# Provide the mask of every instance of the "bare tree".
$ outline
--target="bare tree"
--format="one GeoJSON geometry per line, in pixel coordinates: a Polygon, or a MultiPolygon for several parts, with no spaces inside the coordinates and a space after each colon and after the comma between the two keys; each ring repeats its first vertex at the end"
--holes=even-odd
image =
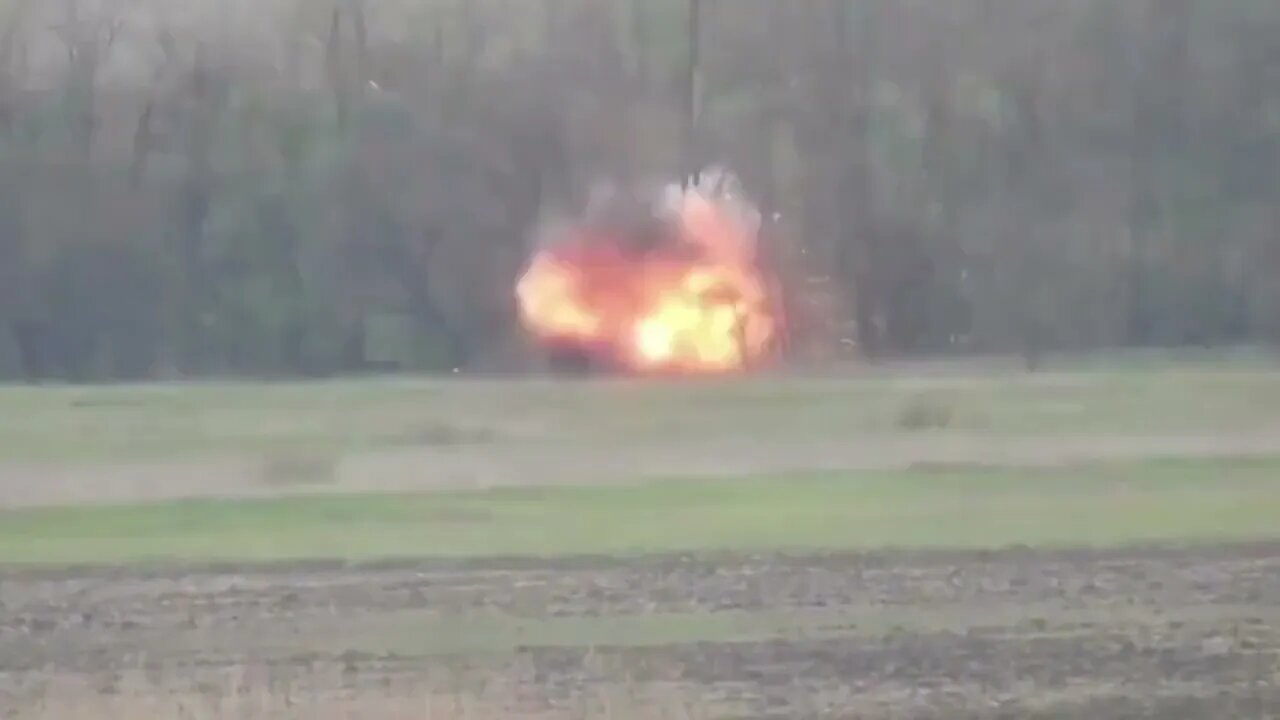
{"type": "Polygon", "coordinates": [[[124,24],[123,19],[102,11],[86,15],[81,10],[80,0],[64,0],[65,18],[53,28],[64,46],[68,64],[67,89],[76,114],[76,137],[83,161],[88,163],[92,156],[96,122],[98,77],[102,67],[106,62],[124,24]]]}

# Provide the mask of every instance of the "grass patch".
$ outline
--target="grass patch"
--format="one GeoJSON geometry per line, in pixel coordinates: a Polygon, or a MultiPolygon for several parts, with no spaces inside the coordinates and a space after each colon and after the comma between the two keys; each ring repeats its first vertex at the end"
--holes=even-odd
{"type": "Polygon", "coordinates": [[[898,427],[905,430],[936,430],[945,428],[950,425],[955,414],[951,404],[945,398],[932,394],[922,394],[909,399],[899,413],[897,423],[898,427]]]}
{"type": "Polygon", "coordinates": [[[193,501],[140,506],[59,508],[0,512],[0,562],[57,564],[327,558],[538,556],[704,551],[841,550],[892,547],[1098,546],[1151,541],[1185,542],[1258,539],[1280,536],[1280,459],[1243,462],[1162,462],[1055,470],[963,469],[656,483],[639,486],[519,489],[413,495],[356,495],[236,501],[193,501]]]}
{"type": "Polygon", "coordinates": [[[295,450],[293,451],[279,451],[265,454],[261,461],[260,474],[262,483],[275,486],[320,485],[334,483],[337,478],[337,467],[341,460],[340,456],[317,450],[309,451],[295,450]]]}

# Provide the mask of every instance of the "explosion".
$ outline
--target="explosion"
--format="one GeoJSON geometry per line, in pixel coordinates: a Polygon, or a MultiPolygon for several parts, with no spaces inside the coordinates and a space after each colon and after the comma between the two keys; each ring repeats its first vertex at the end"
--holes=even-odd
{"type": "Polygon", "coordinates": [[[535,254],[515,289],[523,326],[549,348],[570,348],[596,360],[609,362],[638,373],[722,373],[746,369],[768,353],[782,325],[754,251],[760,218],[755,209],[725,189],[725,176],[715,170],[704,175],[704,183],[685,190],[670,186],[653,202],[615,194],[596,204],[596,212],[550,235],[544,248],[535,254]]]}

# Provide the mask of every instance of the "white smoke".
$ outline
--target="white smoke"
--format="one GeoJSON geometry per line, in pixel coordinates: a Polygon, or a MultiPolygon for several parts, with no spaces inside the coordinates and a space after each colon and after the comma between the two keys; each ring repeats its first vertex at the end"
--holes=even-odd
{"type": "Polygon", "coordinates": [[[660,204],[661,212],[666,216],[678,215],[693,194],[718,206],[743,230],[748,247],[743,248],[749,257],[754,256],[762,223],[762,215],[758,207],[746,194],[739,176],[722,165],[714,164],[705,168],[695,177],[688,178],[684,184],[670,182],[664,187],[660,204]]]}
{"type": "Polygon", "coordinates": [[[604,178],[591,182],[584,208],[576,216],[560,214],[544,215],[531,233],[531,244],[536,250],[552,246],[571,236],[573,229],[584,224],[634,228],[638,216],[647,215],[656,221],[678,226],[683,212],[691,200],[697,199],[717,205],[741,229],[748,246],[742,249],[749,257],[755,254],[762,218],[759,208],[748,196],[738,175],[719,164],[712,164],[684,183],[669,179],[654,179],[625,186],[613,179],[604,178]]]}

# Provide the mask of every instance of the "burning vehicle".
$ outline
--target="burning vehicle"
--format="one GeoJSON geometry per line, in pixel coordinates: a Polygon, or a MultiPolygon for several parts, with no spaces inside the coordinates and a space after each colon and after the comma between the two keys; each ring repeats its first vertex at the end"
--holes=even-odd
{"type": "Polygon", "coordinates": [[[668,185],[653,192],[602,190],[579,219],[543,230],[540,245],[518,282],[515,291],[521,323],[561,367],[647,374],[712,374],[742,372],[770,356],[784,323],[756,249],[761,217],[755,207],[741,196],[735,177],[713,168],[691,186],[668,185]]]}

